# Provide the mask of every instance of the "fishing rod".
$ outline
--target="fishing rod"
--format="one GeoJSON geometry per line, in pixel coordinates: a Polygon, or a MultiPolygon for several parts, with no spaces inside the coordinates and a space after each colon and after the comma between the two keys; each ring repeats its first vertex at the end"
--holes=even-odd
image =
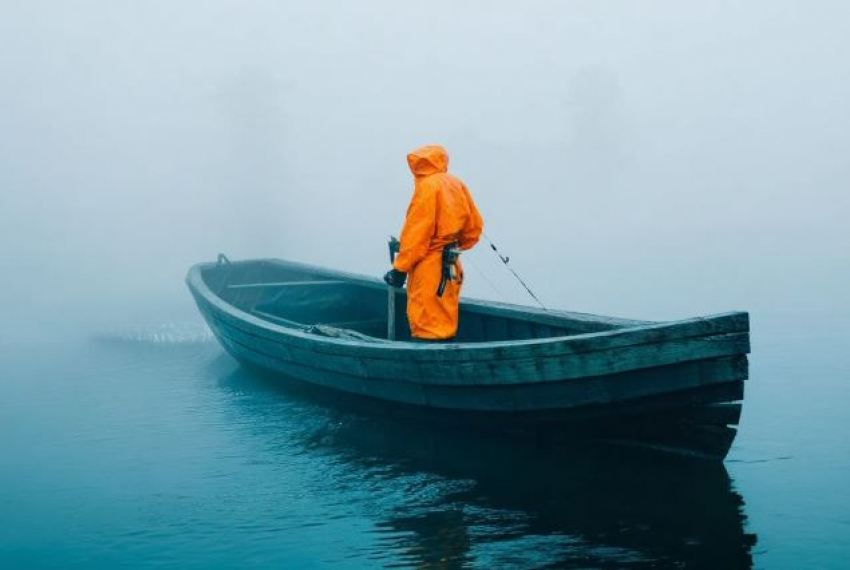
{"type": "Polygon", "coordinates": [[[548,310],[522,278],[519,275],[509,264],[510,258],[507,256],[501,254],[497,247],[486,233],[482,231],[482,234],[492,250],[500,260],[522,286],[526,291],[543,310],[548,310]]]}
{"type": "MultiPolygon", "coordinates": [[[[510,258],[502,254],[486,232],[481,232],[491,249],[529,295],[544,311],[548,310],[529,286],[509,264],[510,258]]],[[[449,271],[448,275],[446,268],[452,266],[461,252],[454,243],[454,247],[450,247],[443,251],[443,272],[436,296],[441,297],[447,280],[454,278],[449,271]]],[[[393,341],[395,334],[394,326],[395,300],[395,292],[393,286],[388,286],[388,338],[393,341]]],[[[388,244],[391,265],[394,261],[395,257],[399,250],[400,244],[396,237],[391,236],[388,244]]]]}

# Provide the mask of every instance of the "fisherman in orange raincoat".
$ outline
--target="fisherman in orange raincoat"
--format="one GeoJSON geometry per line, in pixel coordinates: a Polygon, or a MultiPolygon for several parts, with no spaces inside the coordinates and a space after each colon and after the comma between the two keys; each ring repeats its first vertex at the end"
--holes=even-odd
{"type": "Polygon", "coordinates": [[[461,180],[447,172],[448,155],[444,148],[435,145],[422,147],[406,155],[416,183],[400,238],[399,252],[390,271],[383,278],[391,286],[402,287],[407,279],[408,298],[407,313],[412,335],[416,340],[452,340],[457,333],[459,297],[464,273],[459,260],[449,258],[454,267],[450,274],[444,270],[444,249],[454,247],[466,251],[477,243],[483,229],[483,221],[467,188],[461,180]],[[440,296],[437,292],[445,278],[444,288],[440,296]]]}

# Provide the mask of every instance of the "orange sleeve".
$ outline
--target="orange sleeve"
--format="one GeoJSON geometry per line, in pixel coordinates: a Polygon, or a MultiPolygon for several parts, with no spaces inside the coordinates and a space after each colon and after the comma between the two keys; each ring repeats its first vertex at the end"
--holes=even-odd
{"type": "Polygon", "coordinates": [[[483,219],[478,210],[467,188],[463,184],[463,191],[469,205],[470,215],[466,221],[459,237],[459,247],[463,250],[467,250],[476,245],[483,230],[483,219]]]}
{"type": "Polygon", "coordinates": [[[430,244],[436,230],[436,192],[426,184],[417,184],[416,188],[407,212],[405,221],[400,238],[400,249],[393,265],[395,269],[407,273],[428,254],[430,244]]]}

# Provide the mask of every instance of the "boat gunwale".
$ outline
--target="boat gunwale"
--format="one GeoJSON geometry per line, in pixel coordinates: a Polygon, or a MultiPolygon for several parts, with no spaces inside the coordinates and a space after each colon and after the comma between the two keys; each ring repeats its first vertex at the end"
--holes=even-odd
{"type": "MultiPolygon", "coordinates": [[[[471,298],[462,298],[460,302],[461,306],[474,312],[492,315],[503,316],[505,312],[514,313],[519,317],[526,317],[530,315],[540,320],[535,322],[554,326],[575,325],[581,323],[598,323],[615,328],[651,324],[658,321],[651,321],[631,319],[555,309],[543,309],[537,307],[471,298]]],[[[359,285],[386,292],[386,283],[382,280],[372,276],[327,268],[299,262],[269,258],[236,261],[232,264],[263,264],[309,272],[323,274],[328,277],[349,282],[355,282],[359,285]]],[[[202,268],[214,268],[218,265],[213,262],[196,264],[202,268]]]]}
{"type": "MultiPolygon", "coordinates": [[[[572,354],[602,351],[627,346],[659,343],[669,339],[639,339],[634,343],[618,344],[591,350],[568,351],[561,354],[548,353],[545,348],[557,345],[566,348],[593,339],[626,338],[639,332],[653,332],[705,322],[714,322],[722,320],[743,321],[743,326],[732,326],[725,330],[705,332],[675,338],[697,338],[728,333],[749,332],[749,321],[747,312],[735,311],[672,321],[635,321],[619,318],[620,322],[637,324],[593,332],[529,339],[490,341],[470,343],[419,343],[407,341],[389,341],[376,337],[374,341],[329,337],[277,324],[258,317],[224,300],[209,287],[202,275],[203,270],[217,268],[216,262],[194,264],[187,273],[186,281],[192,292],[235,321],[241,322],[267,332],[273,340],[281,336],[298,339],[315,348],[317,353],[350,355],[350,349],[356,349],[359,355],[379,359],[398,359],[400,351],[413,356],[477,360],[483,358],[520,358],[528,356],[568,356],[572,354]],[[342,350],[322,350],[322,348],[342,350]]],[[[367,286],[381,288],[386,287],[377,279],[295,262],[270,259],[256,259],[236,263],[264,263],[335,276],[367,286]]],[[[495,310],[522,314],[527,312],[536,315],[541,309],[470,299],[462,302],[472,309],[494,306],[495,310]]],[[[604,323],[611,324],[619,319],[580,313],[571,313],[563,311],[545,311],[545,316],[568,319],[574,315],[582,320],[589,321],[595,318],[604,323]]]]}

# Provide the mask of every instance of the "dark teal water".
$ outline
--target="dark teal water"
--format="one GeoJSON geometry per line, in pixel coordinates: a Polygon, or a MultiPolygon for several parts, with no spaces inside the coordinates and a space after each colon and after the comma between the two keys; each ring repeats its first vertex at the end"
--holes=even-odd
{"type": "Polygon", "coordinates": [[[847,416],[850,382],[845,325],[837,320],[817,333],[754,333],[756,347],[740,434],[725,466],[603,445],[554,450],[463,433],[391,423],[312,401],[280,389],[273,380],[242,370],[212,342],[198,334],[156,333],[51,344],[5,343],[0,368],[0,568],[341,568],[782,567],[837,568],[850,566],[850,420],[847,416]]]}

